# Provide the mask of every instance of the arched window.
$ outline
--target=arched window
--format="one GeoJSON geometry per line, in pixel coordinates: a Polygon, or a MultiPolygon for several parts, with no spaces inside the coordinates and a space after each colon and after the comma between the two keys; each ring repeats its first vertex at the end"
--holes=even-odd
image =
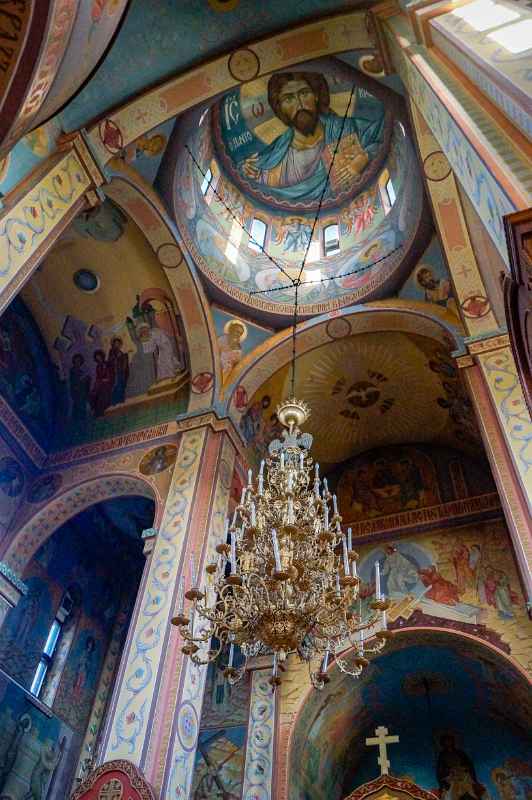
{"type": "Polygon", "coordinates": [[[258,218],[254,218],[251,225],[249,235],[248,247],[256,252],[262,252],[265,244],[267,231],[267,226],[265,222],[258,218]]]}
{"type": "Polygon", "coordinates": [[[208,168],[204,176],[201,186],[201,193],[205,196],[212,182],[213,176],[212,172],[210,168],[208,168]]]}
{"type": "Polygon", "coordinates": [[[386,184],[386,190],[388,197],[389,202],[391,208],[394,204],[396,199],[396,195],[392,180],[390,177],[386,184]]]}
{"type": "MultiPolygon", "coordinates": [[[[41,696],[49,685],[48,679],[52,673],[58,672],[56,667],[60,665],[58,678],[62,670],[73,638],[74,626],[67,624],[71,619],[75,604],[74,592],[67,590],[64,595],[59,608],[51,625],[44,645],[38,665],[34,674],[30,689],[31,693],[37,697],[41,696]],[[69,629],[71,636],[65,637],[66,629],[69,629]],[[57,662],[60,653],[61,665],[57,662]],[[68,645],[65,652],[64,644],[68,645]]],[[[43,700],[50,705],[54,696],[50,696],[43,700]]],[[[57,688],[58,679],[54,685],[57,688]]]]}
{"type": "Polygon", "coordinates": [[[324,248],[324,252],[326,257],[336,254],[340,252],[339,235],[339,226],[336,222],[325,227],[323,232],[324,248]]]}
{"type": "Polygon", "coordinates": [[[225,255],[232,264],[236,264],[238,257],[239,249],[243,231],[242,226],[237,219],[234,219],[232,225],[228,241],[227,242],[225,250],[225,255]]]}
{"type": "Polygon", "coordinates": [[[384,169],[380,175],[378,181],[380,194],[384,212],[386,216],[391,211],[396,199],[396,194],[392,179],[391,178],[388,169],[384,169]]]}

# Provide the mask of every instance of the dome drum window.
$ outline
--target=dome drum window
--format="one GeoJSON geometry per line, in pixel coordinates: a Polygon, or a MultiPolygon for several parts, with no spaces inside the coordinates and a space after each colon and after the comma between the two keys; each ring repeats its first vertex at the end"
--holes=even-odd
{"type": "Polygon", "coordinates": [[[328,257],[336,254],[340,252],[339,226],[336,222],[325,227],[323,231],[324,251],[325,256],[328,257]]]}
{"type": "Polygon", "coordinates": [[[267,225],[262,219],[254,217],[250,228],[248,246],[252,250],[258,253],[263,251],[265,245],[267,232],[267,225]]]}

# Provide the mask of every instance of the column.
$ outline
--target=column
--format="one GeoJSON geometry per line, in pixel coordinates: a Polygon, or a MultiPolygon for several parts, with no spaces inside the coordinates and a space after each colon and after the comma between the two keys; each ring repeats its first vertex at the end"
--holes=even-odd
{"type": "Polygon", "coordinates": [[[104,183],[104,178],[80,134],[76,134],[65,150],[56,153],[23,183],[23,189],[17,189],[5,198],[5,206],[0,216],[0,315],[26,282],[58,238],[82,209],[100,202],[95,190],[104,183]]]}
{"type": "Polygon", "coordinates": [[[202,577],[205,564],[214,558],[216,545],[222,540],[237,449],[228,433],[218,425],[207,424],[204,416],[184,422],[191,428],[181,434],[178,453],[161,523],[146,569],[108,714],[99,759],[100,763],[119,758],[127,759],[138,766],[161,797],[187,797],[190,789],[206,673],[181,654],[180,632],[169,622],[177,612],[179,580],[183,574],[188,587],[193,558],[195,574],[202,577]]]}
{"type": "Polygon", "coordinates": [[[529,487],[532,479],[532,468],[525,468],[532,440],[532,428],[506,335],[479,343],[469,345],[470,355],[457,357],[457,364],[461,368],[476,414],[484,444],[498,490],[511,537],[529,609],[532,609],[532,534],[530,511],[531,493],[524,490],[529,487]],[[499,369],[503,370],[500,382],[496,373],[499,369]],[[520,463],[522,468],[520,473],[515,467],[520,463]],[[516,384],[512,377],[512,363],[516,384]],[[502,347],[497,348],[497,341],[502,347]]]}
{"type": "Polygon", "coordinates": [[[242,795],[242,800],[270,800],[274,797],[272,784],[276,720],[276,702],[279,692],[273,692],[269,680],[271,676],[271,658],[268,658],[268,666],[254,669],[251,675],[251,694],[242,795]]]}
{"type": "MultiPolygon", "coordinates": [[[[149,775],[161,797],[188,799],[190,795],[207,669],[196,665],[188,658],[183,659],[176,646],[174,653],[169,655],[167,667],[168,682],[167,694],[171,701],[159,730],[160,746],[150,765],[149,775]],[[179,660],[182,666],[178,675],[175,666],[179,660]]],[[[235,448],[226,434],[217,439],[218,461],[210,486],[211,490],[208,505],[206,499],[198,511],[202,518],[194,532],[187,551],[187,558],[196,553],[196,571],[199,576],[198,583],[205,585],[204,568],[206,564],[216,562],[218,556],[215,550],[216,545],[224,541],[226,515],[228,511],[231,482],[235,460],[235,448]]],[[[179,637],[175,636],[177,646],[179,637]]]]}

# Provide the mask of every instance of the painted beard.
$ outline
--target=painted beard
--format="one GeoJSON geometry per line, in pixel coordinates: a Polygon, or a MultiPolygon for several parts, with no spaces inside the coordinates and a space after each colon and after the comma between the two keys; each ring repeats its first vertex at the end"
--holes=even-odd
{"type": "Polygon", "coordinates": [[[306,136],[313,134],[317,125],[319,116],[317,110],[312,112],[304,109],[300,109],[296,113],[294,117],[291,121],[292,126],[296,128],[300,133],[306,136]]]}

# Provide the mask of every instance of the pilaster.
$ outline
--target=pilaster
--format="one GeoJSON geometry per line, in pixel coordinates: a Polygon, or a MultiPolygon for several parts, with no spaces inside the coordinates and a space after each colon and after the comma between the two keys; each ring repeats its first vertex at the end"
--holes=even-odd
{"type": "Polygon", "coordinates": [[[271,657],[267,666],[253,669],[251,676],[251,692],[242,795],[242,800],[273,800],[274,751],[276,730],[276,711],[278,692],[272,692],[272,687],[269,681],[271,674],[271,657]]]}
{"type": "Polygon", "coordinates": [[[457,357],[457,364],[462,370],[476,414],[484,444],[498,489],[512,539],[521,577],[526,590],[529,605],[532,600],[532,528],[531,524],[532,492],[532,425],[523,394],[507,335],[500,334],[491,337],[467,340],[468,354],[457,357]]]}
{"type": "Polygon", "coordinates": [[[480,368],[488,392],[510,455],[530,511],[532,512],[532,422],[524,397],[516,365],[510,346],[508,334],[473,340],[466,340],[468,351],[480,368]]]}
{"type": "Polygon", "coordinates": [[[4,207],[0,216],[0,315],[26,282],[58,238],[82,209],[98,204],[100,200],[98,190],[104,181],[104,176],[85,143],[82,135],[78,133],[64,144],[62,149],[45,162],[5,198],[4,207]]]}
{"type": "Polygon", "coordinates": [[[278,698],[278,713],[277,734],[275,748],[275,759],[276,767],[274,800],[288,800],[290,764],[290,753],[293,733],[298,715],[306,696],[312,689],[308,666],[293,655],[287,659],[285,671],[278,698]]]}
{"type": "Polygon", "coordinates": [[[179,630],[171,625],[171,617],[175,615],[179,583],[182,575],[189,586],[193,560],[195,573],[201,576],[205,564],[215,556],[214,548],[223,538],[236,452],[232,439],[224,429],[216,430],[200,417],[182,434],[177,458],[159,530],[156,537],[146,530],[144,537],[148,560],[108,714],[99,757],[99,763],[118,758],[126,758],[139,766],[161,796],[188,797],[193,770],[206,671],[182,656],[179,630]]]}

